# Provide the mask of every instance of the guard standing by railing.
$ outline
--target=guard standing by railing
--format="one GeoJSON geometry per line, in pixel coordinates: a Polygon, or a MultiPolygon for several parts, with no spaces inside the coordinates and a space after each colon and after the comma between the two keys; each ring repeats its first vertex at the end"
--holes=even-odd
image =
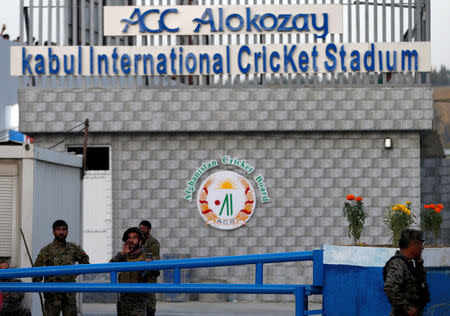
{"type": "MultiPolygon", "coordinates": [[[[123,243],[122,251],[112,258],[109,262],[127,262],[146,261],[146,255],[143,246],[144,237],[141,231],[138,227],[131,227],[125,231],[122,238],[123,243]]],[[[145,316],[148,299],[148,293],[119,293],[117,305],[117,316],[145,316]]],[[[151,276],[147,271],[128,271],[126,272],[121,272],[118,277],[119,283],[148,283],[151,276]]]]}
{"type": "MultiPolygon", "coordinates": [[[[81,264],[89,264],[89,257],[80,246],[66,241],[68,233],[68,224],[63,220],[56,220],[52,225],[54,241],[41,249],[34,264],[34,267],[51,266],[72,265],[77,262],[81,264]]],[[[46,316],[59,316],[62,310],[63,316],[77,316],[77,311],[75,293],[44,293],[45,303],[44,302],[46,316]]],[[[43,282],[75,282],[76,275],[57,275],[55,276],[46,276],[43,282]]],[[[41,282],[43,277],[33,277],[33,282],[41,282]]]]}

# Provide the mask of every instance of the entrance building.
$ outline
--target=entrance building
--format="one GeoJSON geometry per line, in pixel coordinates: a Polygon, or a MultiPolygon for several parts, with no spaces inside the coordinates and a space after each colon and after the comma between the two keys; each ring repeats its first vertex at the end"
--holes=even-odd
{"type": "MultiPolygon", "coordinates": [[[[278,33],[168,34],[105,35],[106,8],[113,5],[150,6],[146,1],[113,2],[85,1],[66,1],[65,6],[54,8],[52,13],[42,6],[32,12],[44,11],[53,16],[52,23],[66,26],[62,33],[48,30],[48,42],[55,42],[56,46],[41,47],[44,59],[56,53],[59,46],[94,47],[93,54],[103,47],[111,47],[108,67],[126,57],[123,48],[136,49],[163,46],[177,47],[177,61],[181,59],[180,46],[187,52],[191,47],[237,46],[241,55],[250,58],[263,58],[263,44],[269,50],[280,45],[279,58],[271,52],[266,72],[246,72],[247,58],[237,60],[241,73],[226,72],[226,61],[214,54],[210,62],[224,71],[198,74],[194,70],[195,53],[185,67],[193,72],[174,75],[168,50],[166,74],[162,63],[155,74],[115,75],[114,71],[93,76],[88,73],[78,75],[38,75],[34,64],[22,79],[23,84],[19,92],[20,129],[41,144],[62,151],[75,151],[84,144],[82,134],[70,129],[89,118],[88,148],[108,148],[108,169],[88,170],[84,185],[84,248],[100,261],[108,261],[111,254],[120,251],[122,231],[146,218],[153,224],[152,234],[160,241],[162,254],[203,257],[309,250],[328,244],[351,244],[342,208],[347,194],[362,196],[369,215],[361,240],[368,244],[388,244],[389,236],[382,218],[390,204],[410,201],[416,215],[425,203],[449,204],[446,192],[432,194],[429,188],[449,179],[443,172],[436,174],[436,163],[445,171],[448,165],[433,129],[433,92],[429,80],[429,69],[421,70],[422,61],[428,58],[418,49],[430,41],[429,1],[399,1],[394,4],[345,1],[332,1],[341,17],[342,31],[335,31],[330,21],[330,33],[321,38],[311,33],[278,33]],[[234,171],[251,184],[255,196],[250,196],[243,180],[242,203],[254,203],[254,209],[242,207],[231,211],[231,190],[220,198],[203,199],[204,180],[220,171],[234,171]],[[325,59],[330,69],[314,70],[312,46],[326,47],[339,63],[339,49],[368,43],[366,48],[354,48],[361,57],[358,71],[350,62],[353,51],[349,48],[346,56],[347,70],[331,69],[332,58],[325,59]],[[404,51],[417,49],[417,55],[398,57],[396,69],[388,72],[385,63],[382,69],[370,70],[370,62],[394,54],[384,54],[391,44],[404,51]],[[292,46],[312,48],[294,62],[296,66],[310,65],[307,70],[295,69],[286,54],[292,46]],[[237,228],[223,229],[215,227],[207,221],[223,224],[233,221],[242,221],[237,228]],[[372,57],[371,43],[385,43],[382,53],[376,49],[372,57]],[[287,72],[275,72],[277,61],[287,72]],[[438,144],[436,150],[427,150],[427,144],[438,144]],[[253,54],[255,46],[261,48],[259,57],[253,54]],[[336,43],[336,53],[327,43],[336,43]],[[112,57],[114,46],[119,57],[112,57]],[[220,207],[226,197],[227,208],[220,207]]],[[[267,283],[308,283],[312,280],[311,266],[296,264],[266,266],[267,283]]],[[[247,266],[198,270],[191,277],[192,281],[220,280],[231,283],[254,280],[254,272],[247,266]]],[[[276,300],[291,299],[271,295],[239,295],[238,300],[276,300]]],[[[441,242],[450,242],[450,224],[445,211],[441,242]]],[[[311,7],[310,15],[324,9],[323,4],[298,2],[311,7]]],[[[280,18],[271,11],[265,21],[267,28],[280,18]]],[[[232,190],[238,186],[224,179],[221,184],[223,189],[232,190]]],[[[237,28],[240,20],[237,12],[227,26],[237,28]]],[[[46,32],[37,32],[40,46],[47,37],[46,32]]],[[[88,155],[88,162],[95,159],[99,153],[94,150],[88,155]]],[[[155,65],[165,59],[155,54],[155,65]]],[[[255,5],[241,3],[253,10],[255,5]]],[[[61,67],[65,56],[60,55],[61,67]]]]}

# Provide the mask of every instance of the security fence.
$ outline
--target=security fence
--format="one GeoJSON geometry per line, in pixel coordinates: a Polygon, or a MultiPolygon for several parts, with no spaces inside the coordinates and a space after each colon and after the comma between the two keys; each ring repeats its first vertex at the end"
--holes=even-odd
{"type": "Polygon", "coordinates": [[[146,292],[159,293],[223,293],[246,294],[284,294],[295,295],[295,316],[321,314],[323,310],[308,310],[308,296],[322,294],[323,280],[323,250],[314,250],[312,251],[247,255],[222,257],[164,260],[148,262],[127,262],[81,265],[56,266],[10,269],[0,270],[0,279],[77,274],[111,273],[110,283],[27,283],[0,282],[0,291],[13,292],[81,292],[138,293],[146,292]],[[255,264],[255,275],[254,284],[247,284],[181,283],[181,270],[185,269],[243,265],[255,264]],[[313,261],[313,285],[297,284],[264,284],[264,264],[272,263],[293,262],[298,261],[313,261]],[[174,283],[117,283],[117,272],[136,271],[164,270],[173,268],[174,274],[174,283]]]}

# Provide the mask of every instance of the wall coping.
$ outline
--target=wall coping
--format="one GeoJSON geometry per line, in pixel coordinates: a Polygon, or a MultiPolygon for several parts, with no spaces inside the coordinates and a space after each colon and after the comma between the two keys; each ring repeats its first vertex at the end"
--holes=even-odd
{"type": "MultiPolygon", "coordinates": [[[[324,264],[335,265],[348,265],[374,267],[383,267],[389,258],[393,256],[398,248],[355,246],[346,246],[324,245],[324,264]]],[[[444,247],[442,248],[424,248],[423,255],[424,263],[426,267],[450,267],[450,247],[444,247]]]]}

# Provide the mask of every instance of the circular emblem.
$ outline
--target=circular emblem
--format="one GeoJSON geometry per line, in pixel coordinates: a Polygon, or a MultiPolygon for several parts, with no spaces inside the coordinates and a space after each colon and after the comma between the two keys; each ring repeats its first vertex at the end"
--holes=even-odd
{"type": "Polygon", "coordinates": [[[235,172],[231,171],[220,171],[211,175],[202,182],[197,195],[197,203],[199,212],[207,224],[219,229],[226,230],[234,229],[246,224],[246,223],[252,215],[255,207],[255,192],[251,184],[246,178],[235,172]]]}

